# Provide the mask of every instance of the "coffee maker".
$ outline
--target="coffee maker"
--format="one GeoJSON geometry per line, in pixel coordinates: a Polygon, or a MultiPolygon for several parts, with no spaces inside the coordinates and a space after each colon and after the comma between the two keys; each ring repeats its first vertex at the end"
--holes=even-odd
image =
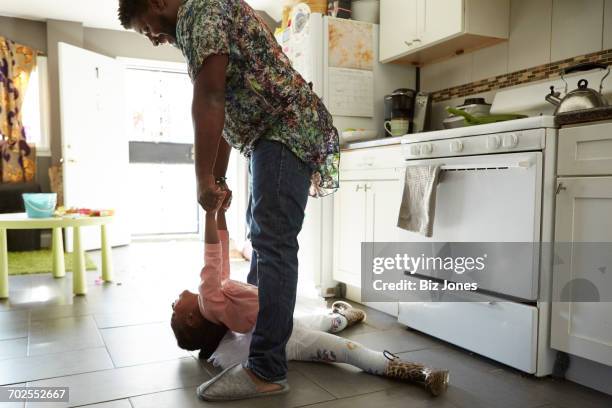
{"type": "MultiPolygon", "coordinates": [[[[384,119],[386,123],[396,120],[404,120],[409,122],[409,127],[406,133],[411,133],[413,125],[414,107],[416,91],[408,88],[402,88],[394,90],[390,95],[386,95],[384,99],[384,119]]],[[[384,135],[390,136],[387,129],[385,124],[384,135]]]]}

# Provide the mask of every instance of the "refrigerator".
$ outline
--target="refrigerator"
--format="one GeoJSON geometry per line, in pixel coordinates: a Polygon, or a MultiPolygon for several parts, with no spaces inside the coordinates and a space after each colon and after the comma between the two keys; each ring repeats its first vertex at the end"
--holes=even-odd
{"type": "Polygon", "coordinates": [[[290,27],[276,32],[276,39],[296,69],[307,82],[311,82],[314,90],[322,99],[334,118],[334,123],[339,132],[349,128],[359,128],[376,131],[379,138],[384,136],[384,96],[399,88],[416,89],[416,72],[413,66],[379,63],[379,26],[371,23],[331,17],[316,13],[309,13],[307,8],[295,7],[292,13],[290,27]]]}
{"type": "MultiPolygon", "coordinates": [[[[399,88],[415,88],[415,67],[379,63],[379,26],[371,23],[335,18],[311,12],[303,5],[298,5],[292,11],[290,27],[276,32],[275,37],[296,69],[313,88],[333,116],[334,124],[341,135],[343,129],[361,129],[377,131],[378,137],[384,137],[384,96],[399,88]]],[[[303,227],[298,239],[300,247],[299,254],[299,296],[314,294],[331,297],[337,284],[333,279],[333,194],[319,199],[310,198],[307,205],[303,227]]]]}

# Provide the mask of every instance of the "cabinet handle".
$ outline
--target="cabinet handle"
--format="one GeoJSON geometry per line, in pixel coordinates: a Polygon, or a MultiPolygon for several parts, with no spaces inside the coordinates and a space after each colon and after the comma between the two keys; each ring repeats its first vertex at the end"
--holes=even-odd
{"type": "Polygon", "coordinates": [[[364,189],[366,192],[371,189],[371,188],[372,187],[367,184],[365,184],[364,187],[364,189]]]}
{"type": "Polygon", "coordinates": [[[567,186],[566,188],[561,182],[557,184],[556,194],[558,194],[563,190],[567,190],[567,186]]]}
{"type": "Polygon", "coordinates": [[[356,192],[360,191],[361,187],[362,189],[362,186],[358,184],[356,187],[356,190],[354,191],[358,191],[356,192]]]}
{"type": "Polygon", "coordinates": [[[412,47],[412,42],[404,41],[405,44],[410,47],[411,45],[412,47]]]}

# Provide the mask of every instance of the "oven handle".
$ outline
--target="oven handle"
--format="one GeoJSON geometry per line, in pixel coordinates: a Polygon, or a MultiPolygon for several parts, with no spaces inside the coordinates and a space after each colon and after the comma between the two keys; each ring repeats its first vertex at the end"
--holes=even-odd
{"type": "Polygon", "coordinates": [[[439,168],[443,171],[470,170],[486,170],[501,169],[516,168],[527,169],[533,166],[534,163],[530,160],[525,160],[516,163],[510,164],[501,165],[493,163],[489,164],[485,163],[480,163],[477,165],[464,164],[458,165],[443,165],[439,168]]]}

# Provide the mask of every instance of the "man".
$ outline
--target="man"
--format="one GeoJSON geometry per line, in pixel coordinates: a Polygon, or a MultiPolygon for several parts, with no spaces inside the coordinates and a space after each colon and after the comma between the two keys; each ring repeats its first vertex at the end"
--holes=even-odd
{"type": "Polygon", "coordinates": [[[252,9],[242,0],[119,0],[119,17],[124,27],[133,29],[149,38],[155,44],[170,43],[179,48],[186,58],[194,88],[192,111],[195,131],[195,161],[199,201],[205,210],[215,209],[227,190],[225,176],[231,145],[250,158],[251,190],[248,217],[254,252],[248,281],[259,286],[259,311],[246,367],[232,367],[199,388],[198,393],[203,399],[218,400],[247,398],[287,391],[285,346],[292,330],[297,284],[297,236],[302,226],[308,195],[321,196],[338,188],[339,141],[329,113],[301,76],[295,71],[270,32],[252,9]]]}

